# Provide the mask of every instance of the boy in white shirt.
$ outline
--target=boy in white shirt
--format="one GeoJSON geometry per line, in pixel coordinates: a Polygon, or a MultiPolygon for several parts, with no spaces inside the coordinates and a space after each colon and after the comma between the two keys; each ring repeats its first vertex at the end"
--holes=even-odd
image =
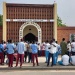
{"type": "Polygon", "coordinates": [[[75,55],[75,41],[73,39],[71,45],[72,51],[72,55],[75,55]]]}
{"type": "Polygon", "coordinates": [[[49,66],[50,59],[52,56],[52,62],[51,66],[55,65],[54,64],[54,58],[55,58],[54,54],[56,53],[57,49],[57,45],[55,41],[55,39],[53,39],[53,41],[52,39],[50,43],[52,43],[50,45],[48,58],[47,66],[49,66]]]}
{"type": "Polygon", "coordinates": [[[61,61],[59,61],[57,62],[61,65],[65,65],[63,66],[69,65],[69,56],[65,53],[66,54],[62,56],[61,61]]]}
{"type": "Polygon", "coordinates": [[[69,62],[73,65],[75,65],[75,55],[72,55],[70,59],[71,59],[71,62],[69,62]]]}

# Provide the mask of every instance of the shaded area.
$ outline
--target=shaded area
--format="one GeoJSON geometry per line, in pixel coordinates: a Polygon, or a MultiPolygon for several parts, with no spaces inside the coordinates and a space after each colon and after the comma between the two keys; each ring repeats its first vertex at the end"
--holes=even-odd
{"type": "Polygon", "coordinates": [[[29,41],[27,42],[33,41],[37,41],[37,37],[33,34],[32,33],[28,33],[28,34],[24,36],[24,41],[29,41]]]}

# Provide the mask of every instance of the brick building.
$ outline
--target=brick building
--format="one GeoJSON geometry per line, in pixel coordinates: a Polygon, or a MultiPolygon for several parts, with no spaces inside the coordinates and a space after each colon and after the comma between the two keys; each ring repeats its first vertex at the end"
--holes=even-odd
{"type": "Polygon", "coordinates": [[[3,6],[3,27],[1,27],[0,28],[0,40],[2,40],[2,39],[6,41],[9,39],[13,39],[14,43],[15,42],[19,41],[20,38],[24,38],[24,40],[31,40],[35,39],[36,41],[40,42],[40,43],[45,41],[48,40],[50,41],[53,37],[54,38],[60,43],[63,37],[66,38],[66,41],[69,40],[70,36],[70,34],[75,34],[75,27],[57,27],[57,7],[56,3],[50,5],[38,4],[19,4],[5,3],[4,1],[3,6]],[[4,29],[2,30],[1,30],[2,28],[4,29]]]}
{"type": "Polygon", "coordinates": [[[57,40],[57,7],[56,3],[50,5],[38,4],[19,4],[5,3],[4,1],[3,6],[3,40],[7,41],[7,40],[11,38],[15,42],[19,41],[21,38],[25,38],[23,39],[29,41],[34,39],[35,40],[39,42],[40,43],[45,41],[48,40],[50,41],[53,37],[54,38],[57,40]]]}
{"type": "MultiPolygon", "coordinates": [[[[57,27],[57,40],[59,44],[64,36],[64,39],[65,37],[66,41],[70,40],[70,34],[75,34],[75,27],[57,27]]],[[[0,42],[2,39],[2,32],[3,34],[2,30],[2,26],[0,26],[0,42]]]]}

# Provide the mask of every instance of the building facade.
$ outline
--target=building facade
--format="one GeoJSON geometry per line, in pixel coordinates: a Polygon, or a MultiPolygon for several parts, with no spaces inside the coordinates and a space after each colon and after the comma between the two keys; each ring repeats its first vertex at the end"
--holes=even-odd
{"type": "Polygon", "coordinates": [[[3,40],[7,41],[9,39],[13,39],[14,42],[18,42],[22,37],[25,41],[29,41],[34,40],[39,42],[40,43],[45,41],[48,40],[50,41],[53,37],[54,38],[57,40],[57,4],[55,3],[50,5],[38,4],[19,4],[5,3],[4,1],[3,6],[3,40]]]}

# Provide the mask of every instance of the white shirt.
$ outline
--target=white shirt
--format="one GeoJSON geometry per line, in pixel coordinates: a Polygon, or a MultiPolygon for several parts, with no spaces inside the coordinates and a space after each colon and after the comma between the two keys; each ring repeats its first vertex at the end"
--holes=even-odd
{"type": "Polygon", "coordinates": [[[24,44],[25,46],[25,50],[23,51],[27,51],[27,49],[28,43],[25,42],[24,44]]]}
{"type": "Polygon", "coordinates": [[[73,56],[71,56],[72,61],[71,62],[74,66],[75,64],[75,55],[73,56]]]}
{"type": "Polygon", "coordinates": [[[54,41],[51,45],[50,53],[54,54],[55,53],[57,52],[57,45],[54,41]]]}
{"type": "Polygon", "coordinates": [[[65,54],[65,55],[62,56],[62,61],[63,65],[69,65],[69,56],[65,54]]]}
{"type": "Polygon", "coordinates": [[[71,44],[72,48],[72,51],[75,52],[75,42],[72,42],[71,44]]]}
{"type": "Polygon", "coordinates": [[[60,45],[56,43],[57,48],[56,52],[60,51],[58,50],[60,45]]]}
{"type": "Polygon", "coordinates": [[[39,44],[38,46],[38,50],[41,50],[41,48],[39,44]]]}
{"type": "Polygon", "coordinates": [[[24,42],[19,42],[17,46],[18,53],[20,54],[24,54],[25,49],[25,45],[24,42]]]}
{"type": "Polygon", "coordinates": [[[67,47],[68,51],[71,52],[71,44],[69,43],[68,42],[67,47]]]}
{"type": "Polygon", "coordinates": [[[31,45],[33,44],[29,44],[29,50],[30,54],[32,52],[31,45]]]}
{"type": "Polygon", "coordinates": [[[50,51],[50,50],[49,47],[50,49],[50,44],[48,43],[45,44],[45,49],[46,51],[50,51]]]}

